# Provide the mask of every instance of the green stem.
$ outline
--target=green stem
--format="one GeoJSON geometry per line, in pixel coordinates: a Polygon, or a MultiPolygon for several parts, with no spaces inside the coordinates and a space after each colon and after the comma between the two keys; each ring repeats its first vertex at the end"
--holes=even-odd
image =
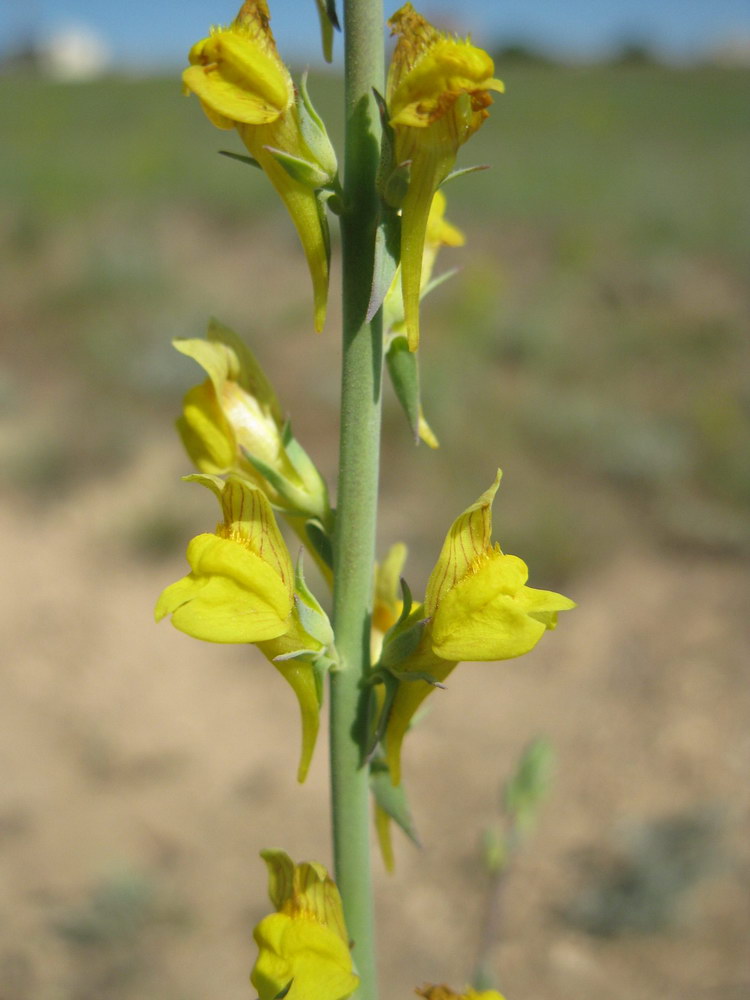
{"type": "Polygon", "coordinates": [[[336,518],[333,615],[340,669],[331,675],[330,736],[333,836],[336,880],[343,898],[346,922],[361,983],[357,1000],[377,999],[370,838],[369,770],[363,759],[368,729],[362,681],[370,666],[369,650],[379,463],[382,336],[379,314],[370,324],[365,322],[372,281],[374,238],[378,209],[375,188],[380,128],[371,88],[383,89],[384,30],[381,0],[344,0],[346,134],[344,188],[344,211],[341,218],[343,283],[343,342],[340,459],[336,518]]]}

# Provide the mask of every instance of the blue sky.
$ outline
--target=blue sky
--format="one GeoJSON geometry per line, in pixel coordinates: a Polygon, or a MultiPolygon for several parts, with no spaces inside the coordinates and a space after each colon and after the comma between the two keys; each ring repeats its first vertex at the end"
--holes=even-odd
{"type": "MultiPolygon", "coordinates": [[[[426,0],[416,4],[424,13],[445,19],[462,30],[469,30],[478,44],[490,45],[495,41],[528,41],[573,55],[598,55],[624,39],[645,40],[678,59],[734,37],[750,38],[750,0],[517,0],[426,0]]],[[[135,66],[166,68],[181,64],[190,45],[205,34],[208,24],[230,22],[240,0],[0,0],[0,49],[5,50],[15,38],[33,31],[38,35],[72,25],[89,25],[106,40],[119,61],[135,66]]],[[[284,55],[315,63],[318,57],[317,22],[313,0],[270,0],[274,30],[284,55]]],[[[385,6],[389,14],[400,0],[385,6]]]]}

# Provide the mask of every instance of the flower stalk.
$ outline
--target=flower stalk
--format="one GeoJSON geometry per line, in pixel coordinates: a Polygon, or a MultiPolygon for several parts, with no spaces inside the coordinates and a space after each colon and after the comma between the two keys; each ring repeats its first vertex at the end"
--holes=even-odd
{"type": "Polygon", "coordinates": [[[382,89],[384,54],[382,3],[378,0],[346,0],[344,5],[345,99],[346,121],[342,227],[343,343],[340,456],[334,559],[333,623],[340,668],[331,675],[330,736],[333,834],[336,881],[341,893],[356,966],[361,979],[357,1000],[374,1000],[377,996],[375,964],[370,839],[369,770],[363,758],[367,737],[366,702],[361,684],[370,666],[370,637],[379,456],[382,365],[382,325],[379,311],[370,321],[366,320],[373,270],[374,236],[377,220],[375,176],[379,159],[379,119],[371,89],[382,89]]]}

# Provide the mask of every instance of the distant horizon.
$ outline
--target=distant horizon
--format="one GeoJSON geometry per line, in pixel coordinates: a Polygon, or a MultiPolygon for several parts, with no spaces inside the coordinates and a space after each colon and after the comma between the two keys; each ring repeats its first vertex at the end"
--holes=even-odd
{"type": "MultiPolygon", "coordinates": [[[[462,33],[470,32],[477,43],[492,50],[518,44],[562,61],[583,62],[606,59],[629,44],[642,45],[666,62],[684,62],[703,58],[719,48],[733,45],[750,52],[750,7],[745,0],[717,0],[709,6],[700,0],[665,0],[656,7],[646,0],[571,0],[562,7],[553,0],[539,0],[531,7],[519,0],[507,0],[501,6],[494,0],[464,0],[457,17],[455,1],[435,0],[416,5],[434,21],[462,33]]],[[[115,68],[133,71],[168,72],[184,64],[188,48],[206,33],[212,23],[227,23],[233,16],[238,0],[166,0],[154,8],[148,0],[129,0],[127,20],[121,20],[122,4],[101,0],[27,0],[19,11],[15,0],[0,0],[0,54],[4,55],[26,41],[40,43],[68,28],[88,29],[104,43],[115,68]]],[[[320,53],[317,16],[313,0],[271,0],[272,24],[282,54],[294,64],[324,65],[320,53]]],[[[337,33],[334,48],[334,66],[342,66],[341,38],[337,33]]]]}

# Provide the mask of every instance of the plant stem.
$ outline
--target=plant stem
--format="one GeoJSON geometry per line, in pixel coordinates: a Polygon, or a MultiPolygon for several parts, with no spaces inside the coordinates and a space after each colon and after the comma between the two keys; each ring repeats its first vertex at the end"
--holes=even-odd
{"type": "Polygon", "coordinates": [[[378,209],[374,183],[379,155],[380,127],[371,88],[383,89],[384,32],[381,0],[344,0],[346,138],[345,143],[344,211],[341,218],[343,283],[343,344],[340,454],[335,541],[333,621],[340,668],[330,676],[330,741],[333,837],[336,880],[342,896],[348,932],[353,942],[353,955],[361,981],[357,1000],[377,999],[370,841],[369,769],[363,760],[367,734],[366,708],[362,680],[371,666],[369,650],[379,463],[382,338],[380,315],[368,324],[365,320],[372,282],[374,239],[378,209]]]}

